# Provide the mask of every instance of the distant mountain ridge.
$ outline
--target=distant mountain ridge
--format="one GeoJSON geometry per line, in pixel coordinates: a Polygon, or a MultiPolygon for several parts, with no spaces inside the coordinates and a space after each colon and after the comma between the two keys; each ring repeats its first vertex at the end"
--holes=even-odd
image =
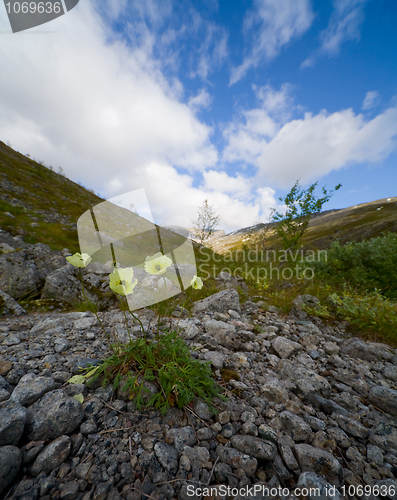
{"type": "MultiPolygon", "coordinates": [[[[338,239],[342,244],[352,241],[359,241],[382,235],[387,232],[397,232],[397,197],[395,196],[340,209],[333,209],[314,214],[310,222],[307,232],[302,239],[302,245],[309,248],[313,247],[321,249],[328,248],[332,242],[338,239]]],[[[253,241],[253,236],[257,235],[262,229],[268,228],[269,232],[266,239],[266,244],[270,246],[277,244],[277,238],[272,229],[275,223],[261,223],[237,230],[223,236],[214,237],[210,242],[213,249],[221,254],[233,248],[238,248],[253,241]]]]}

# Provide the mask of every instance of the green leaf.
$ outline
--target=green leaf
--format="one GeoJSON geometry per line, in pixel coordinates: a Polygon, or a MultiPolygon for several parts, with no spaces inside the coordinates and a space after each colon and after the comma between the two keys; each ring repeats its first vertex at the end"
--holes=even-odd
{"type": "Polygon", "coordinates": [[[85,375],[85,378],[88,378],[94,375],[97,370],[98,370],[99,366],[96,367],[85,375]]]}
{"type": "Polygon", "coordinates": [[[68,380],[68,383],[73,384],[81,384],[85,382],[85,376],[80,375],[76,375],[72,377],[68,380]]]}
{"type": "Polygon", "coordinates": [[[73,397],[82,404],[84,402],[84,398],[82,394],[81,393],[74,396],[73,397]]]}

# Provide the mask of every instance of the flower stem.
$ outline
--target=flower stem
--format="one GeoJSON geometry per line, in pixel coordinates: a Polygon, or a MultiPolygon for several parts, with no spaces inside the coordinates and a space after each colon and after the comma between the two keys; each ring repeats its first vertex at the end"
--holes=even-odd
{"type": "Polygon", "coordinates": [[[130,309],[128,302],[128,299],[126,299],[126,303],[127,303],[128,310],[133,318],[139,322],[142,332],[145,342],[147,345],[147,340],[146,333],[144,329],[143,325],[140,319],[135,315],[134,315],[130,309]]]}
{"type": "Polygon", "coordinates": [[[128,320],[125,311],[125,307],[124,307],[122,299],[116,294],[118,299],[119,300],[121,309],[124,315],[126,326],[129,338],[129,341],[132,342],[132,339],[130,331],[128,324],[128,320]]]}

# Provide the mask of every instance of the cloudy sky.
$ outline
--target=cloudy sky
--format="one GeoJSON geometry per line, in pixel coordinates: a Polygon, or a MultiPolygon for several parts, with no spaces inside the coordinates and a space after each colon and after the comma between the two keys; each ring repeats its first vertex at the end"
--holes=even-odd
{"type": "Polygon", "coordinates": [[[305,187],[318,180],[320,186],[331,188],[340,182],[343,187],[324,208],[340,208],[397,194],[397,141],[397,2],[386,0],[147,0],[83,0],[67,14],[51,22],[18,34],[12,34],[3,2],[0,7],[0,139],[21,152],[64,170],[67,176],[107,198],[144,187],[156,222],[189,226],[205,197],[221,217],[221,227],[228,231],[267,220],[270,211],[299,178],[305,187]]]}

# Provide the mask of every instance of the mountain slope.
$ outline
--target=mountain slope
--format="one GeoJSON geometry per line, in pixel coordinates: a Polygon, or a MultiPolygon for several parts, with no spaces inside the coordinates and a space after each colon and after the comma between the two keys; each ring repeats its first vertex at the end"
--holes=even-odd
{"type": "MultiPolygon", "coordinates": [[[[301,241],[304,247],[323,249],[328,248],[332,242],[338,239],[342,245],[349,241],[358,241],[375,237],[387,232],[397,232],[397,197],[386,198],[342,209],[330,210],[315,214],[310,222],[307,232],[301,241]]],[[[240,248],[242,244],[250,244],[261,229],[268,228],[265,245],[274,246],[278,241],[273,229],[274,224],[257,224],[257,225],[241,229],[227,235],[213,238],[210,242],[215,252],[224,253],[233,248],[240,248]]]]}
{"type": "Polygon", "coordinates": [[[0,141],[0,227],[14,235],[21,235],[26,242],[33,243],[39,242],[48,244],[52,249],[61,249],[66,247],[73,251],[78,251],[78,245],[76,221],[84,211],[103,200],[92,192],[68,179],[62,175],[18,152],[0,141]]]}

